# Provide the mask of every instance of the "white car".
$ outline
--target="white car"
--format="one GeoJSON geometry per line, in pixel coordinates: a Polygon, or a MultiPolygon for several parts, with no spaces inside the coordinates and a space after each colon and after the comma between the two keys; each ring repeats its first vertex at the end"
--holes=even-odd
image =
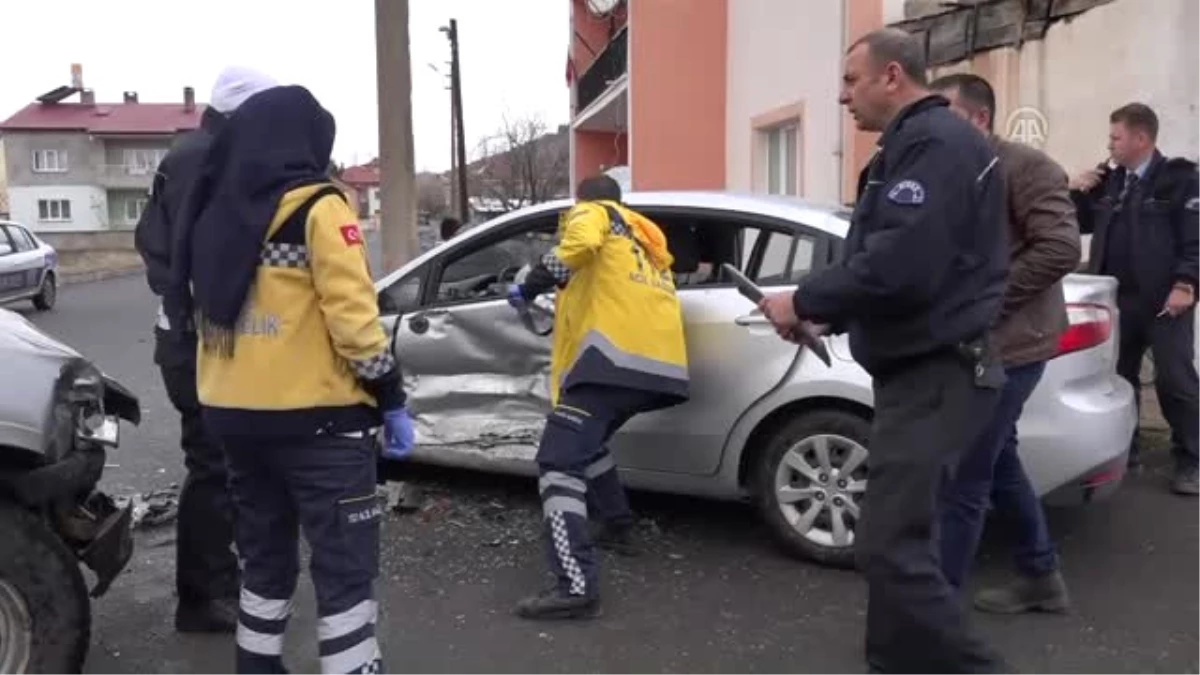
{"type": "Polygon", "coordinates": [[[24,300],[31,300],[35,308],[41,311],[47,311],[53,308],[57,297],[58,256],[55,250],[22,225],[6,221],[0,221],[0,304],[24,300]]]}
{"type": "MultiPolygon", "coordinates": [[[[809,351],[779,339],[759,311],[741,296],[719,267],[729,262],[769,291],[793,288],[806,274],[837,263],[849,225],[846,211],[789,198],[697,192],[630,193],[625,202],[663,226],[675,258],[678,291],[684,309],[691,378],[691,400],[682,406],[636,417],[610,443],[627,486],[725,499],[755,499],[774,534],[789,551],[838,566],[852,563],[855,526],[868,481],[872,400],[870,377],[850,356],[846,336],[824,338],[834,360],[828,368],[809,351]]],[[[520,318],[505,300],[506,285],[553,246],[558,217],[571,203],[559,200],[512,212],[468,231],[396,270],[377,283],[385,326],[391,333],[418,428],[417,461],[506,473],[535,474],[534,454],[548,408],[550,341],[532,321],[520,318]]],[[[1060,502],[1081,502],[1113,491],[1121,481],[1137,415],[1131,386],[1115,373],[1117,338],[1116,279],[1074,273],[1064,283],[1071,324],[1019,424],[1020,452],[1037,493],[1060,502]]]]}

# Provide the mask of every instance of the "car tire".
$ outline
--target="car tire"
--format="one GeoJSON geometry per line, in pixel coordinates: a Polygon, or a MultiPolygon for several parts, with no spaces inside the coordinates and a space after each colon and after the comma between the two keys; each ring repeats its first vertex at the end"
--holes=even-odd
{"type": "Polygon", "coordinates": [[[0,645],[0,672],[39,673],[80,673],[89,647],[91,622],[90,601],[84,579],[76,557],[61,540],[42,520],[22,507],[0,501],[0,530],[4,535],[0,540],[0,622],[7,623],[0,630],[7,637],[0,645]]]}
{"type": "Polygon", "coordinates": [[[833,567],[850,568],[854,566],[854,530],[865,496],[867,477],[868,442],[871,424],[864,416],[841,410],[830,409],[806,412],[785,421],[769,437],[755,467],[753,489],[757,505],[774,538],[789,554],[833,567]]]}
{"type": "Polygon", "coordinates": [[[34,307],[40,311],[49,311],[54,307],[57,297],[57,288],[55,276],[53,272],[48,272],[43,279],[42,286],[38,294],[32,300],[34,307]]]}

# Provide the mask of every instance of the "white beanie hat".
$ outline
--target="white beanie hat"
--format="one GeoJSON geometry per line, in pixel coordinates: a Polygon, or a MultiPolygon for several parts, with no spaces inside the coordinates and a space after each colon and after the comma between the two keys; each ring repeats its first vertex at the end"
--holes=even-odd
{"type": "Polygon", "coordinates": [[[236,110],[245,100],[262,91],[278,86],[278,82],[269,76],[249,68],[234,66],[224,69],[219,75],[214,85],[211,97],[211,106],[220,113],[229,114],[236,110]]]}

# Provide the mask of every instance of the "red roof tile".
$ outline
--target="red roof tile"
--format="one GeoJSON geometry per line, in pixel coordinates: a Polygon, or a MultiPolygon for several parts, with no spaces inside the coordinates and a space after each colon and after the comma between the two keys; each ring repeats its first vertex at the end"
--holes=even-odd
{"type": "Polygon", "coordinates": [[[341,179],[344,182],[353,186],[368,186],[379,185],[381,181],[379,165],[376,163],[364,165],[349,167],[342,172],[341,179]]]}
{"type": "Polygon", "coordinates": [[[37,131],[71,130],[97,134],[157,134],[168,135],[198,127],[204,106],[198,105],[190,112],[186,111],[182,103],[95,104],[65,103],[50,104],[32,103],[0,124],[0,132],[15,131],[37,131]]]}

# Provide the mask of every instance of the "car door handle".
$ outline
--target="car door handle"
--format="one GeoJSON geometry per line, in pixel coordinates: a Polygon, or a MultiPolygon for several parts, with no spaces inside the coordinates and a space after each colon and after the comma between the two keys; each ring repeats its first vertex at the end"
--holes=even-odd
{"type": "Polygon", "coordinates": [[[736,325],[746,327],[770,324],[770,321],[764,316],[766,315],[756,313],[737,317],[734,321],[736,325]]]}

